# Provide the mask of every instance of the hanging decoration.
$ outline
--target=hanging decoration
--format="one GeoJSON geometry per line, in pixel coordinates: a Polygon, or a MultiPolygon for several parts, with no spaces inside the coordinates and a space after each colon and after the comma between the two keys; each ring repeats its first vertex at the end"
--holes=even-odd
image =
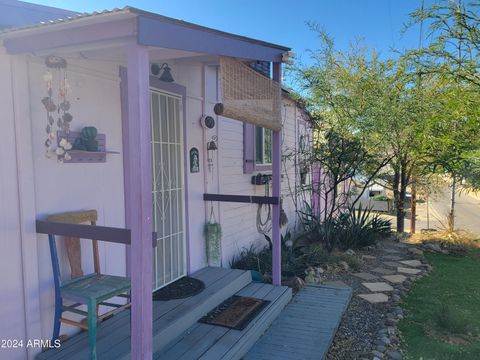
{"type": "Polygon", "coordinates": [[[208,166],[209,172],[212,172],[214,164],[213,163],[213,152],[218,151],[217,140],[218,139],[216,135],[213,135],[210,142],[209,140],[207,143],[207,156],[208,166]]]}
{"type": "Polygon", "coordinates": [[[47,95],[41,101],[46,110],[46,118],[47,122],[45,130],[46,134],[46,139],[44,143],[46,149],[45,154],[46,158],[51,158],[54,153],[59,163],[63,163],[63,161],[72,159],[69,152],[72,148],[72,144],[68,140],[68,135],[70,131],[70,125],[73,117],[69,111],[71,106],[68,96],[72,93],[67,77],[67,63],[65,59],[57,56],[46,56],[45,63],[47,70],[43,77],[46,87],[47,95]],[[55,128],[64,132],[65,136],[58,140],[55,128]],[[56,142],[58,145],[54,152],[52,146],[56,142]]]}
{"type": "Polygon", "coordinates": [[[198,173],[200,170],[199,154],[199,150],[196,148],[194,147],[190,149],[190,173],[198,173]]]}
{"type": "Polygon", "coordinates": [[[211,201],[210,206],[211,206],[210,217],[207,223],[205,223],[204,230],[204,235],[206,243],[206,250],[207,262],[209,266],[213,266],[217,267],[221,266],[221,245],[222,231],[221,224],[216,222],[214,211],[213,203],[211,201]]]}

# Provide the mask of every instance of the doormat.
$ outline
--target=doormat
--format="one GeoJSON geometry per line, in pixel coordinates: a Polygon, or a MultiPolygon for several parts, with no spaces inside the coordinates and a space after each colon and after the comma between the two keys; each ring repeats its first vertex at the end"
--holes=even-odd
{"type": "Polygon", "coordinates": [[[176,299],[180,299],[190,297],[198,294],[205,289],[205,284],[201,281],[197,279],[191,277],[185,276],[166,286],[158,290],[153,293],[153,300],[162,301],[166,301],[176,299]]]}
{"type": "Polygon", "coordinates": [[[199,320],[199,322],[214,325],[225,327],[237,330],[243,330],[259,313],[262,309],[270,303],[270,301],[263,300],[255,298],[238,296],[234,295],[215,308],[205,316],[199,320]]]}

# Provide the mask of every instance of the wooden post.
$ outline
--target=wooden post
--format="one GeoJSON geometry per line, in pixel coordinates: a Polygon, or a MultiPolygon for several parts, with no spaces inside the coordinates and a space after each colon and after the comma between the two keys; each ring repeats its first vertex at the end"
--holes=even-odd
{"type": "MultiPolygon", "coordinates": [[[[272,250],[272,280],[273,285],[281,285],[281,245],[280,222],[280,205],[275,203],[272,207],[272,241],[273,245],[272,250]]],[[[281,193],[281,159],[282,155],[281,142],[281,131],[273,131],[272,138],[273,142],[272,147],[272,196],[280,199],[281,193]]],[[[273,79],[281,84],[281,63],[275,62],[273,65],[273,79]]]]}
{"type": "Polygon", "coordinates": [[[152,360],[152,272],[153,262],[152,243],[152,175],[150,113],[149,76],[149,59],[148,48],[132,41],[127,46],[127,85],[128,119],[125,128],[127,140],[124,150],[127,154],[128,166],[125,174],[127,178],[125,182],[130,187],[126,193],[128,197],[126,210],[127,227],[131,229],[131,250],[130,263],[132,288],[131,327],[131,359],[138,360],[152,360]]]}

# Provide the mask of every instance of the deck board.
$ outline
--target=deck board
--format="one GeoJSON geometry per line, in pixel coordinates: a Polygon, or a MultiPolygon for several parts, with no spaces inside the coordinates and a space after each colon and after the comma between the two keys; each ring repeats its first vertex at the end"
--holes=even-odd
{"type": "Polygon", "coordinates": [[[263,360],[300,358],[305,359],[323,359],[332,341],[343,314],[348,305],[352,294],[351,289],[319,286],[306,286],[287,306],[264,335],[256,343],[243,359],[248,360],[263,360]]]}

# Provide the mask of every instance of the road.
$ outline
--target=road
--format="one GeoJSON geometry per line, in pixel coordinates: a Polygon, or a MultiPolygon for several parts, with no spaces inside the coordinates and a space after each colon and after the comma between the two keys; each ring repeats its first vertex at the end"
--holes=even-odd
{"type": "MultiPolygon", "coordinates": [[[[480,236],[480,195],[461,193],[463,194],[457,194],[455,224],[455,228],[468,231],[475,235],[480,236]]],[[[430,228],[437,229],[445,228],[447,221],[447,217],[450,206],[450,198],[449,189],[446,189],[435,197],[429,200],[430,228]]],[[[427,203],[419,204],[418,205],[417,229],[427,228],[427,203]]],[[[409,227],[405,226],[407,230],[409,227]]]]}

